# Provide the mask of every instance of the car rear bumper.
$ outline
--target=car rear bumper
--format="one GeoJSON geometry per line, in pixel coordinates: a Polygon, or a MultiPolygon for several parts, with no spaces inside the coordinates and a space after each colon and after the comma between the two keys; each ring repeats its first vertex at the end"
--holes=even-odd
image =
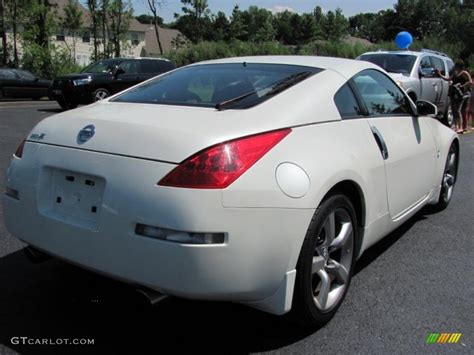
{"type": "Polygon", "coordinates": [[[7,188],[18,191],[18,199],[3,195],[5,221],[8,230],[15,236],[44,251],[84,267],[130,283],[146,286],[166,294],[198,299],[257,302],[272,296],[279,289],[288,272],[293,271],[306,230],[314,211],[310,209],[250,208],[223,208],[222,192],[218,190],[193,190],[158,187],[156,182],[173,168],[172,164],[28,142],[25,147],[23,159],[13,158],[7,177],[7,188]],[[73,215],[53,213],[51,207],[57,190],[53,190],[50,170],[58,169],[103,179],[104,188],[95,220],[90,223],[73,215]],[[135,228],[138,223],[180,231],[226,233],[226,239],[224,244],[200,245],[180,244],[136,235],[135,228]]]}

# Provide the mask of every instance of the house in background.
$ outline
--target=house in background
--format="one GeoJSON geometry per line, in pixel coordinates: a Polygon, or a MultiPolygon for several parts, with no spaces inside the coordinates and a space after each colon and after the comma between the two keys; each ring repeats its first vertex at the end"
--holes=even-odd
{"type": "MultiPolygon", "coordinates": [[[[121,57],[133,58],[136,57],[159,57],[160,53],[154,26],[142,24],[132,17],[126,37],[126,39],[123,43],[121,52],[121,57]]],[[[89,11],[78,1],[78,7],[82,14],[82,19],[83,29],[76,33],[75,38],[75,56],[77,64],[85,66],[91,62],[90,58],[94,50],[94,40],[90,31],[91,21],[89,11]]],[[[164,52],[175,49],[177,43],[182,43],[184,37],[179,30],[164,28],[159,27],[159,31],[162,47],[164,52]]],[[[52,43],[56,45],[67,49],[72,50],[73,46],[73,36],[66,31],[62,30],[52,38],[52,43]]],[[[61,19],[64,15],[64,8],[67,6],[68,0],[50,0],[51,4],[55,7],[56,14],[61,19]]],[[[18,51],[20,58],[22,54],[21,39],[18,43],[18,51]]],[[[8,40],[12,42],[12,33],[7,31],[8,40]]]]}

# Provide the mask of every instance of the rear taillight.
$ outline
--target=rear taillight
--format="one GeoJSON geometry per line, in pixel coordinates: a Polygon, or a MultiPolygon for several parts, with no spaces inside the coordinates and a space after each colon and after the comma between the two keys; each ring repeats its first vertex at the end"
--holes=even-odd
{"type": "Polygon", "coordinates": [[[24,146],[26,141],[27,140],[23,140],[16,150],[14,154],[17,158],[22,158],[24,146]]]}
{"type": "Polygon", "coordinates": [[[291,128],[245,137],[218,144],[204,150],[185,160],[162,179],[158,184],[162,186],[202,189],[220,189],[225,188],[230,185],[278,143],[291,132],[291,128]]]}

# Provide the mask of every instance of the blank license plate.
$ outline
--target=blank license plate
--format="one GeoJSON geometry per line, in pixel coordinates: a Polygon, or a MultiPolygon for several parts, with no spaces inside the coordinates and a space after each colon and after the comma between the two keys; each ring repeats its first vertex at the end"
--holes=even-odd
{"type": "Polygon", "coordinates": [[[59,218],[65,222],[91,229],[96,227],[97,222],[100,211],[105,184],[105,180],[101,177],[93,176],[57,169],[53,169],[52,174],[52,189],[50,195],[49,207],[55,218],[59,218]]]}

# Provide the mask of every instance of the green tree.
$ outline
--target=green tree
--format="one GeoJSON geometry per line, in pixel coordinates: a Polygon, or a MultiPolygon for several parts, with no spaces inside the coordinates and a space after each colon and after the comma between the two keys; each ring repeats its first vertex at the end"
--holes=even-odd
{"type": "Polygon", "coordinates": [[[120,57],[121,53],[122,46],[122,42],[125,38],[125,34],[127,33],[133,13],[133,9],[129,3],[122,0],[111,0],[109,7],[110,33],[110,41],[113,47],[113,53],[115,57],[120,57]]]}
{"type": "Polygon", "coordinates": [[[338,7],[335,12],[329,10],[326,15],[322,25],[323,31],[323,36],[329,40],[338,41],[342,39],[342,37],[348,34],[349,22],[342,13],[342,10],[338,7]]]}
{"type": "Polygon", "coordinates": [[[248,40],[255,42],[261,42],[270,41],[274,40],[276,31],[273,26],[273,16],[271,11],[255,6],[250,6],[248,10],[243,12],[243,18],[247,28],[248,40]]]}
{"type": "Polygon", "coordinates": [[[50,43],[51,36],[56,32],[57,28],[56,18],[53,11],[53,7],[49,0],[31,0],[28,6],[28,24],[23,33],[23,49],[24,47],[23,59],[24,63],[36,66],[38,74],[49,78],[53,72],[53,49],[50,43]]]}
{"type": "Polygon", "coordinates": [[[230,39],[246,40],[248,35],[248,29],[244,19],[243,13],[240,9],[238,5],[236,5],[233,10],[230,23],[230,39]]]}
{"type": "Polygon", "coordinates": [[[105,58],[109,58],[113,51],[112,44],[110,40],[111,36],[109,22],[110,0],[99,0],[97,14],[98,27],[101,32],[100,40],[97,40],[98,44],[102,44],[102,52],[99,57],[105,58]]]}
{"type": "MultiPolygon", "coordinates": [[[[154,16],[146,14],[142,14],[140,15],[135,17],[136,20],[143,24],[153,24],[154,22],[154,16]]],[[[157,21],[160,27],[163,27],[164,25],[164,20],[162,17],[158,16],[157,17],[157,21]]]]}
{"type": "Polygon", "coordinates": [[[216,15],[212,17],[212,25],[213,29],[212,34],[212,39],[216,41],[222,41],[226,40],[226,41],[230,39],[229,32],[230,34],[230,22],[224,12],[220,11],[216,14],[216,15]]]}
{"type": "Polygon", "coordinates": [[[160,20],[161,18],[161,23],[164,22],[162,18],[158,16],[158,8],[159,8],[163,5],[164,1],[160,0],[147,0],[149,7],[149,8],[152,13],[152,17],[151,15],[152,22],[151,22],[154,26],[155,33],[157,40],[158,45],[160,54],[160,56],[163,55],[163,48],[162,43],[160,37],[159,28],[160,24],[160,20]]]}
{"type": "Polygon", "coordinates": [[[4,0],[0,0],[0,35],[2,43],[2,58],[1,60],[2,66],[6,66],[8,61],[9,56],[8,52],[7,43],[7,38],[5,20],[5,2],[4,0]]]}
{"type": "Polygon", "coordinates": [[[184,22],[187,26],[186,30],[189,34],[191,39],[196,42],[202,40],[206,31],[207,26],[207,30],[210,23],[209,16],[210,12],[207,0],[181,0],[181,2],[184,6],[182,8],[182,12],[185,14],[184,17],[189,17],[184,22]]]}
{"type": "Polygon", "coordinates": [[[276,40],[285,44],[295,44],[294,37],[295,37],[294,30],[294,19],[295,15],[299,17],[299,15],[291,12],[287,10],[284,11],[276,14],[275,13],[273,21],[273,26],[276,32],[275,37],[276,40]]]}
{"type": "Polygon", "coordinates": [[[295,34],[296,44],[304,44],[310,42],[315,39],[316,39],[322,36],[321,29],[317,25],[315,18],[310,14],[304,14],[299,17],[298,15],[299,19],[296,33],[295,34]]]}
{"type": "Polygon", "coordinates": [[[326,21],[326,17],[321,6],[316,6],[313,11],[313,16],[316,23],[316,36],[320,38],[324,37],[323,33],[323,29],[325,25],[326,21]]]}
{"type": "Polygon", "coordinates": [[[71,57],[74,63],[76,62],[76,40],[78,32],[81,30],[83,22],[82,21],[82,14],[77,0],[68,0],[68,2],[64,9],[64,16],[61,22],[62,28],[69,33],[72,38],[72,47],[69,47],[66,40],[65,42],[71,57]]]}
{"type": "Polygon", "coordinates": [[[19,39],[18,32],[19,28],[24,27],[26,23],[25,20],[25,14],[28,10],[28,0],[4,0],[5,27],[11,30],[11,40],[13,43],[8,44],[7,47],[12,50],[13,62],[11,63],[14,67],[18,67],[19,63],[18,43],[19,39]]]}
{"type": "Polygon", "coordinates": [[[99,10],[100,6],[98,0],[87,0],[87,5],[89,12],[90,16],[91,28],[91,32],[93,39],[93,46],[94,48],[91,60],[95,61],[99,59],[99,36],[100,14],[99,10]]]}
{"type": "Polygon", "coordinates": [[[320,36],[321,34],[317,25],[315,17],[311,14],[306,13],[301,15],[287,11],[285,11],[274,15],[274,25],[276,32],[276,40],[280,41],[286,44],[293,45],[299,45],[308,43],[320,36]]]}

